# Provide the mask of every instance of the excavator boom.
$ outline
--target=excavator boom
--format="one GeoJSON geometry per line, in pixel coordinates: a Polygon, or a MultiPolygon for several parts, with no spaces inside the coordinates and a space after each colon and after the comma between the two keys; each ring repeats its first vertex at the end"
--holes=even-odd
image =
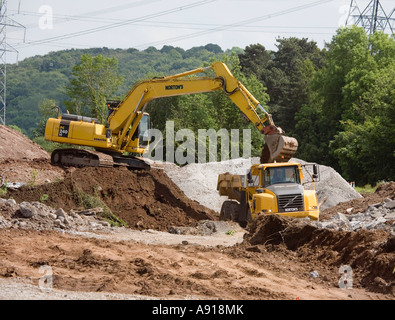
{"type": "MultiPolygon", "coordinates": [[[[148,151],[148,146],[140,146],[138,131],[146,116],[145,110],[148,103],[152,100],[157,98],[215,91],[222,90],[236,105],[245,116],[260,132],[266,136],[266,144],[261,158],[262,162],[288,161],[297,150],[297,142],[294,138],[286,137],[281,129],[275,126],[270,114],[263,108],[259,102],[232,74],[226,65],[221,62],[217,62],[208,67],[200,68],[170,76],[141,81],[134,86],[117,106],[112,106],[111,112],[107,120],[107,125],[98,124],[94,119],[75,116],[75,120],[70,115],[56,119],[51,118],[47,122],[45,137],[47,140],[77,145],[90,146],[101,152],[107,153],[114,157],[114,154],[120,156],[126,152],[141,154],[148,151]],[[216,76],[196,77],[188,77],[209,70],[213,70],[216,76]],[[258,116],[257,108],[263,111],[263,117],[258,116]]],[[[62,151],[57,151],[56,159],[62,164],[62,151]]],[[[71,160],[73,153],[69,150],[65,159],[71,160]]],[[[91,162],[95,166],[96,160],[91,162]]]]}

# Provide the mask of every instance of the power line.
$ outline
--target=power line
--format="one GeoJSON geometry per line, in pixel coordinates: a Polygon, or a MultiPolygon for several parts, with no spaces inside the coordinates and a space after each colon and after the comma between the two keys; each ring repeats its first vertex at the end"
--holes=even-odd
{"type": "MultiPolygon", "coordinates": [[[[58,24],[61,23],[73,21],[78,21],[99,22],[103,23],[103,18],[95,18],[95,16],[105,13],[106,14],[135,7],[142,5],[145,5],[156,2],[160,1],[162,0],[143,0],[132,3],[124,4],[89,12],[81,15],[66,15],[52,14],[52,17],[57,19],[53,22],[58,24]]],[[[15,15],[30,16],[36,17],[40,17],[42,14],[38,12],[27,11],[23,10],[22,11],[18,9],[19,10],[9,10],[15,13],[9,16],[15,15]]],[[[124,19],[110,18],[105,18],[106,21],[125,21],[124,19]]],[[[30,29],[39,26],[35,22],[34,24],[26,25],[26,27],[30,29]]]]}
{"type": "Polygon", "coordinates": [[[243,26],[255,22],[269,19],[309,8],[329,2],[331,2],[334,0],[320,0],[315,2],[295,7],[270,14],[266,14],[266,15],[253,18],[241,21],[236,23],[225,25],[185,35],[170,38],[163,40],[146,43],[136,46],[136,48],[159,45],[164,43],[175,42],[200,36],[215,32],[223,31],[237,27],[243,26]]]}
{"type": "Polygon", "coordinates": [[[187,10],[196,7],[208,4],[217,1],[215,0],[205,0],[201,1],[195,2],[191,4],[182,6],[152,14],[151,14],[137,18],[114,23],[107,25],[86,30],[67,34],[50,38],[39,40],[26,42],[26,44],[20,45],[17,47],[23,48],[34,45],[44,44],[50,42],[72,38],[90,34],[131,24],[158,17],[181,11],[182,10],[187,10]]]}

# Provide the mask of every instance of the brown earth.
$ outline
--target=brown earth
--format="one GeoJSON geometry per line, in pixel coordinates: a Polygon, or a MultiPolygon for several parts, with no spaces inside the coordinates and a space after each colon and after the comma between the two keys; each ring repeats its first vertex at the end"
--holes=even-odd
{"type": "MultiPolygon", "coordinates": [[[[206,299],[364,299],[372,300],[376,299],[393,300],[395,296],[395,238],[383,230],[350,232],[315,228],[301,220],[272,215],[259,217],[250,225],[242,243],[229,247],[216,246],[209,248],[197,245],[152,245],[117,239],[107,240],[62,234],[52,231],[37,231],[14,229],[0,230],[0,277],[29,279],[36,284],[40,276],[38,272],[40,265],[50,265],[54,274],[54,288],[62,290],[135,294],[167,299],[182,299],[188,296],[206,299]],[[343,275],[340,271],[343,266],[351,266],[345,271],[352,272],[352,289],[340,289],[339,285],[343,275]],[[319,277],[311,278],[311,272],[316,272],[319,277]]],[[[86,168],[69,170],[64,182],[28,188],[13,194],[19,203],[18,195],[26,200],[34,199],[43,192],[49,192],[51,198],[57,195],[62,206],[75,206],[79,202],[67,194],[82,187],[87,192],[93,192],[99,188],[103,199],[113,199],[115,204],[121,195],[125,197],[125,193],[115,193],[115,181],[121,176],[125,178],[125,185],[121,184],[117,192],[129,185],[129,193],[136,195],[146,192],[160,203],[167,199],[154,184],[158,179],[163,183],[167,179],[160,170],[148,173],[111,169],[86,168]],[[51,189],[57,190],[51,195],[51,189]]],[[[161,224],[158,220],[150,224],[164,228],[172,223],[187,224],[185,220],[173,220],[172,213],[167,211],[168,222],[161,224]]],[[[132,201],[138,201],[143,207],[146,202],[130,197],[132,201]]],[[[388,194],[384,186],[378,192],[388,194]]],[[[169,207],[177,205],[169,200],[169,207]]],[[[145,211],[144,218],[149,218],[149,214],[145,211]]],[[[181,191],[174,188],[174,195],[181,191]]]]}
{"type": "MultiPolygon", "coordinates": [[[[353,278],[353,287],[366,288],[372,292],[395,293],[395,237],[381,229],[372,231],[362,230],[356,232],[338,231],[317,228],[301,220],[272,215],[270,216],[260,216],[251,224],[249,232],[242,243],[231,253],[238,257],[244,256],[248,252],[248,259],[257,262],[262,260],[262,252],[269,251],[291,256],[296,261],[305,265],[309,271],[319,270],[319,282],[336,284],[339,280],[339,267],[344,266],[350,266],[353,278]]],[[[228,250],[232,252],[233,248],[228,250]]]]}
{"type": "Polygon", "coordinates": [[[0,182],[34,184],[41,184],[47,181],[52,181],[63,178],[63,170],[60,168],[51,166],[49,162],[50,156],[43,148],[29,139],[21,133],[7,126],[0,125],[0,182]]]}
{"type": "Polygon", "coordinates": [[[43,194],[48,196],[46,204],[56,208],[62,208],[67,211],[71,209],[82,209],[95,204],[95,199],[99,199],[109,207],[113,214],[125,221],[130,228],[166,230],[171,225],[186,226],[203,219],[216,219],[217,213],[186,197],[183,193],[162,170],[152,169],[148,171],[140,171],[132,172],[125,168],[97,168],[87,167],[85,168],[73,168],[66,171],[64,180],[35,186],[24,186],[15,190],[10,190],[9,195],[15,199],[18,203],[22,201],[39,201],[43,194]]]}
{"type": "MultiPolygon", "coordinates": [[[[282,300],[286,299],[315,300],[348,300],[352,299],[365,300],[391,300],[395,297],[390,293],[383,294],[368,290],[360,284],[357,269],[353,269],[355,279],[352,289],[340,289],[338,282],[340,277],[338,264],[329,265],[330,256],[336,254],[336,248],[330,249],[324,258],[309,249],[292,251],[281,245],[273,246],[256,245],[252,247],[247,240],[242,245],[227,248],[223,247],[206,248],[198,246],[186,245],[169,246],[165,245],[150,245],[125,241],[94,239],[51,231],[38,232],[29,230],[11,229],[4,230],[0,231],[0,278],[29,280],[32,285],[37,286],[42,275],[39,271],[41,266],[46,265],[52,268],[54,289],[78,292],[137,294],[162,299],[187,299],[282,300]],[[318,271],[319,278],[310,278],[309,273],[314,270],[318,271]],[[314,256],[308,256],[312,251],[314,256]]],[[[317,245],[316,249],[320,248],[323,255],[326,247],[317,245]]],[[[387,291],[388,284],[383,284],[387,291]]],[[[46,296],[51,300],[51,293],[46,296]]]]}
{"type": "MultiPolygon", "coordinates": [[[[41,265],[49,265],[53,271],[53,287],[60,290],[137,294],[160,298],[247,299],[374,299],[394,300],[395,239],[383,231],[365,231],[351,232],[317,229],[298,220],[273,216],[259,217],[250,225],[243,242],[231,247],[219,246],[205,247],[194,244],[173,245],[159,244],[146,244],[117,237],[116,232],[106,239],[96,238],[95,234],[79,235],[50,230],[40,231],[15,227],[0,229],[0,279],[26,279],[36,286],[42,274],[38,271],[41,265]],[[349,264],[353,273],[352,289],[339,289],[339,282],[342,276],[339,268],[349,264]],[[310,277],[314,270],[319,277],[310,277]]],[[[43,195],[47,195],[46,204],[67,210],[85,207],[100,199],[118,216],[127,222],[130,228],[166,230],[171,225],[185,226],[192,225],[202,219],[217,219],[216,213],[189,199],[162,171],[154,169],[148,172],[132,172],[125,169],[99,168],[67,169],[52,167],[49,163],[49,156],[26,138],[4,127],[0,128],[0,168],[14,174],[10,182],[24,182],[28,185],[17,190],[10,189],[8,197],[12,196],[19,203],[23,201],[39,201],[43,195]]],[[[374,195],[367,195],[362,199],[340,204],[323,212],[324,217],[352,207],[356,210],[360,210],[387,197],[394,198],[394,182],[382,186],[374,195]]],[[[0,291],[0,298],[7,298],[7,294],[0,291]]],[[[178,238],[181,244],[182,235],[170,235],[178,238]]],[[[232,233],[221,236],[229,237],[232,233]]]]}
{"type": "Polygon", "coordinates": [[[5,160],[22,160],[45,159],[49,159],[50,157],[48,153],[40,146],[29,139],[21,133],[7,126],[0,125],[0,161],[5,160]]]}

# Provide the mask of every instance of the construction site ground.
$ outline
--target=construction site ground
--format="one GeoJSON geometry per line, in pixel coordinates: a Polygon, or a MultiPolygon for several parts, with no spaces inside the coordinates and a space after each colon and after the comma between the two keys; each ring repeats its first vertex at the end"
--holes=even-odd
{"type": "MultiPolygon", "coordinates": [[[[388,231],[379,229],[350,231],[319,228],[304,220],[290,219],[277,216],[261,216],[244,230],[235,223],[218,221],[218,211],[203,205],[191,197],[171,179],[172,174],[162,168],[136,172],[121,168],[63,168],[51,166],[48,154],[25,137],[0,125],[0,173],[7,177],[7,183],[24,183],[19,189],[10,187],[0,201],[0,299],[67,299],[80,300],[103,299],[163,299],[300,300],[395,300],[395,236],[388,231]],[[86,218],[83,214],[87,200],[98,199],[128,226],[112,227],[93,211],[86,218]],[[21,215],[22,202],[40,203],[54,210],[28,217],[21,215]],[[63,224],[54,224],[56,216],[53,211],[62,208],[64,213],[63,224]],[[51,287],[41,281],[50,267],[52,278],[51,287]],[[346,273],[352,270],[352,278],[347,278],[346,273]]],[[[394,198],[395,183],[389,182],[376,193],[353,198],[323,210],[320,217],[325,220],[340,212],[346,214],[353,208],[363,211],[373,204],[394,198]]]]}

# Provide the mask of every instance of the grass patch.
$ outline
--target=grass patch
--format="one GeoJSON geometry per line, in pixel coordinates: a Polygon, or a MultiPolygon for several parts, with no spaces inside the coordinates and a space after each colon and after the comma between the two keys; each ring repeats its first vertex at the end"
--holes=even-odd
{"type": "Polygon", "coordinates": [[[376,189],[376,187],[372,187],[369,183],[368,185],[366,185],[362,187],[355,187],[354,189],[359,193],[374,193],[376,189]]]}
{"type": "Polygon", "coordinates": [[[49,195],[47,194],[43,194],[42,196],[41,194],[40,201],[40,202],[44,202],[48,200],[49,199],[49,195]]]}
{"type": "Polygon", "coordinates": [[[377,187],[381,185],[381,184],[386,182],[382,181],[380,182],[379,182],[374,186],[373,186],[369,184],[365,185],[361,187],[355,187],[354,189],[359,193],[374,193],[376,191],[377,187]]]}
{"type": "Polygon", "coordinates": [[[109,222],[111,226],[121,227],[123,226],[127,226],[127,223],[115,215],[111,210],[100,198],[97,193],[96,188],[94,195],[89,194],[78,188],[76,195],[78,204],[84,207],[84,209],[102,208],[104,210],[99,215],[103,218],[108,222],[109,222]]]}
{"type": "Polygon", "coordinates": [[[0,189],[0,197],[2,197],[6,195],[8,191],[6,185],[7,184],[5,184],[1,186],[0,189]]]}

